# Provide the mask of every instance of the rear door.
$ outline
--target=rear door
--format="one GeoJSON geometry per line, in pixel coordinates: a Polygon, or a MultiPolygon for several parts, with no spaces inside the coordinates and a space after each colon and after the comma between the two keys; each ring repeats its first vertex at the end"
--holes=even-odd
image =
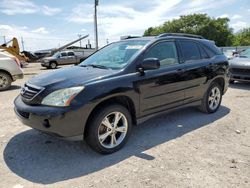
{"type": "Polygon", "coordinates": [[[174,41],[162,41],[155,44],[147,50],[143,58],[143,59],[150,58],[158,58],[160,61],[160,68],[156,70],[149,70],[145,71],[145,75],[141,77],[141,80],[137,83],[140,93],[140,115],[143,116],[162,111],[179,106],[183,104],[185,83],[182,78],[182,70],[183,64],[179,64],[179,60],[176,45],[174,41]]]}
{"type": "Polygon", "coordinates": [[[205,85],[208,79],[208,75],[212,73],[210,68],[212,63],[209,56],[204,49],[200,43],[192,40],[189,40],[179,39],[178,42],[179,47],[181,51],[181,55],[180,60],[185,66],[184,68],[184,72],[183,76],[186,82],[185,97],[184,103],[189,103],[197,101],[201,99],[205,93],[206,87],[205,85]]]}

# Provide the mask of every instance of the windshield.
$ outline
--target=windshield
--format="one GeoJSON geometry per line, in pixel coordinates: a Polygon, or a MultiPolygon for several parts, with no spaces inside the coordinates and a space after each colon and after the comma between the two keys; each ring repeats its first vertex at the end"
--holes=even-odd
{"type": "Polygon", "coordinates": [[[52,57],[58,58],[60,56],[60,52],[56,52],[58,53],[55,53],[52,57]]]}
{"type": "Polygon", "coordinates": [[[132,57],[134,55],[141,49],[150,41],[148,40],[129,40],[125,41],[122,41],[110,44],[94,54],[85,60],[79,65],[81,66],[85,66],[92,65],[105,68],[116,69],[120,69],[124,68],[132,57]]]}
{"type": "Polygon", "coordinates": [[[250,58],[250,48],[249,48],[244,51],[240,53],[240,56],[244,56],[245,57],[250,58]]]}

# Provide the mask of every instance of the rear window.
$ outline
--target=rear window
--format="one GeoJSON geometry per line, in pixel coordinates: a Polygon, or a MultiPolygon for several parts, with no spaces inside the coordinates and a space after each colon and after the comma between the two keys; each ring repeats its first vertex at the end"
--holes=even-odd
{"type": "Polygon", "coordinates": [[[215,56],[216,55],[221,55],[222,53],[222,51],[217,47],[213,41],[206,40],[202,40],[201,43],[202,43],[207,54],[211,57],[215,56]]]}

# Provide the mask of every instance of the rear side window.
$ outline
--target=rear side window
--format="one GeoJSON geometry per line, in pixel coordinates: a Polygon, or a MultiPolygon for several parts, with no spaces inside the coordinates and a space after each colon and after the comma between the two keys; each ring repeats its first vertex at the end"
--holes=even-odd
{"type": "Polygon", "coordinates": [[[193,60],[197,60],[201,59],[200,51],[199,48],[198,44],[195,43],[191,41],[180,41],[180,47],[182,52],[183,58],[184,61],[193,60]]]}
{"type": "Polygon", "coordinates": [[[176,47],[174,42],[167,41],[165,42],[160,42],[151,47],[146,53],[144,57],[144,59],[149,58],[158,58],[160,62],[160,66],[163,67],[168,66],[173,64],[177,64],[179,63],[177,53],[176,47]]]}

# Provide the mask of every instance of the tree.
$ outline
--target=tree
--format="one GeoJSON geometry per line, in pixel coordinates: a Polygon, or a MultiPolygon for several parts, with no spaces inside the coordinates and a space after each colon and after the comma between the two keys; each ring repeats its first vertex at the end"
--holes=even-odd
{"type": "Polygon", "coordinates": [[[236,46],[249,46],[250,44],[250,28],[246,28],[241,30],[237,33],[236,33],[233,41],[233,45],[236,46]]]}
{"type": "Polygon", "coordinates": [[[144,36],[158,35],[162,33],[186,33],[200,35],[210,40],[211,40],[215,41],[218,46],[228,46],[232,44],[233,34],[232,30],[229,26],[229,21],[231,21],[227,18],[217,18],[217,19],[210,17],[206,14],[191,14],[193,15],[188,15],[182,16],[181,15],[179,19],[174,19],[170,21],[165,22],[163,25],[156,27],[151,27],[147,29],[144,33],[144,36]]]}

